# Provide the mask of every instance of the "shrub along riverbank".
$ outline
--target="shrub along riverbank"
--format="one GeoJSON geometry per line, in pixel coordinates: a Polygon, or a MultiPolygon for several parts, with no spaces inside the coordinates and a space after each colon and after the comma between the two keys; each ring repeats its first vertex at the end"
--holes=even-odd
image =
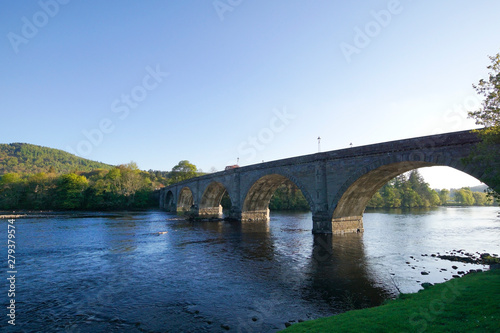
{"type": "Polygon", "coordinates": [[[500,270],[496,269],[485,272],[467,274],[461,278],[456,278],[441,284],[432,285],[414,294],[401,294],[398,299],[392,300],[383,305],[377,307],[359,310],[355,310],[334,316],[295,324],[282,331],[286,333],[305,332],[473,332],[500,332],[500,303],[498,299],[500,292],[500,270]]]}

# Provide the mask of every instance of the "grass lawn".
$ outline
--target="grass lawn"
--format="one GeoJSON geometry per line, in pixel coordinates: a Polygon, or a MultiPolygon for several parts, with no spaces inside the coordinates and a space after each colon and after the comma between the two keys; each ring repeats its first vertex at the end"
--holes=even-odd
{"type": "Polygon", "coordinates": [[[377,307],[351,311],[330,317],[295,324],[283,331],[284,333],[305,332],[500,332],[500,269],[484,272],[468,274],[460,278],[456,278],[444,283],[434,285],[413,294],[401,294],[399,298],[377,307]]]}

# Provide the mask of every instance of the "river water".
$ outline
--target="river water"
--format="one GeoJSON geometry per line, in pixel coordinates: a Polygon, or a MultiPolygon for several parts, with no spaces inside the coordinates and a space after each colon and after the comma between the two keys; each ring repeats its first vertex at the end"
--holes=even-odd
{"type": "MultiPolygon", "coordinates": [[[[331,315],[351,309],[377,305],[401,292],[416,292],[423,282],[443,282],[457,272],[486,267],[445,261],[429,255],[460,249],[473,253],[478,252],[500,253],[500,227],[499,208],[492,207],[476,208],[441,207],[435,209],[407,212],[366,212],[364,216],[365,233],[334,236],[316,236],[311,233],[312,222],[311,213],[271,213],[271,221],[267,223],[211,222],[189,222],[166,212],[49,214],[16,219],[16,327],[7,323],[8,291],[6,249],[1,296],[4,312],[1,316],[0,330],[11,332],[272,332],[285,328],[285,323],[331,315]]],[[[7,220],[2,220],[1,238],[7,243],[7,220]]]]}

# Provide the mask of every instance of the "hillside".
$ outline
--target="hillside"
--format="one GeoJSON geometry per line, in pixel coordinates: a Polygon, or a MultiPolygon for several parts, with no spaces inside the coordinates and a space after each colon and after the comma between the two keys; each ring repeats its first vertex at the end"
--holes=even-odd
{"type": "Polygon", "coordinates": [[[61,150],[24,143],[12,143],[10,144],[0,144],[0,176],[6,173],[33,174],[44,172],[53,172],[57,174],[64,174],[72,172],[76,170],[83,171],[90,171],[96,169],[110,169],[114,166],[81,158],[61,150]]]}
{"type": "Polygon", "coordinates": [[[471,187],[470,188],[472,192],[485,192],[488,187],[487,185],[481,184],[483,185],[479,185],[471,187]]]}

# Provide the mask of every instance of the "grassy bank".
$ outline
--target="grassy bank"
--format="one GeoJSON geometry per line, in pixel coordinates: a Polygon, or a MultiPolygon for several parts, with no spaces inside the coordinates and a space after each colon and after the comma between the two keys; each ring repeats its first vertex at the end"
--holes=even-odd
{"type": "Polygon", "coordinates": [[[443,283],[431,286],[414,294],[401,294],[398,299],[390,301],[379,307],[351,311],[334,316],[295,324],[284,330],[285,333],[302,332],[500,332],[500,269],[485,272],[469,274],[443,283]]]}

